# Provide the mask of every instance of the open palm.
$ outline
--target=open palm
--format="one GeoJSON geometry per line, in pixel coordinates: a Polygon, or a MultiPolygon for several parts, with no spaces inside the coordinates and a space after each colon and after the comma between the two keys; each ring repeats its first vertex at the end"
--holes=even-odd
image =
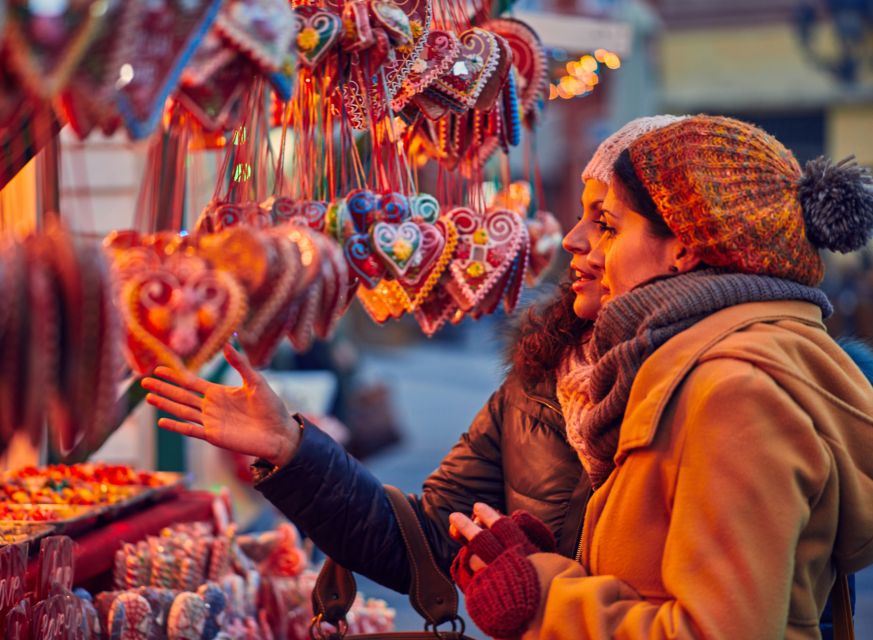
{"type": "Polygon", "coordinates": [[[158,423],[160,427],[188,436],[198,438],[225,449],[262,458],[273,464],[281,466],[288,462],[296,449],[299,438],[299,427],[281,400],[243,354],[226,344],[224,354],[228,361],[242,376],[242,386],[234,387],[212,383],[189,372],[160,366],[154,370],[154,377],[147,377],[142,382],[143,388],[150,392],[145,398],[148,403],[177,418],[161,418],[158,423]]]}

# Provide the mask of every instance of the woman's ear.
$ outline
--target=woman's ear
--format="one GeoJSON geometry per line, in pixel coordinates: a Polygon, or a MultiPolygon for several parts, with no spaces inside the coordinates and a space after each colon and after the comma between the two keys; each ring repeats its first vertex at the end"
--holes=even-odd
{"type": "Polygon", "coordinates": [[[678,274],[687,273],[697,268],[703,261],[696,252],[680,244],[677,244],[673,259],[673,263],[670,268],[671,273],[678,274]]]}

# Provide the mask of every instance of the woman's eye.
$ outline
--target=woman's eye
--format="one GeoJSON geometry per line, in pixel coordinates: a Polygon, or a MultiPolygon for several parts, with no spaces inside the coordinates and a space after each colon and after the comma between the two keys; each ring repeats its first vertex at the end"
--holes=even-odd
{"type": "Polygon", "coordinates": [[[615,228],[608,225],[601,219],[596,221],[596,223],[602,233],[611,236],[615,234],[616,230],[615,228]]]}

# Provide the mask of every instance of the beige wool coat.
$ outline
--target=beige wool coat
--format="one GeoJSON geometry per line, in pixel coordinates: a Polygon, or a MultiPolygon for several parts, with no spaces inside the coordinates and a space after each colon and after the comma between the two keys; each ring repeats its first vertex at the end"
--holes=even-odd
{"type": "Polygon", "coordinates": [[[524,637],[557,638],[723,638],[732,640],[819,638],[819,618],[838,571],[853,572],[873,563],[873,389],[858,367],[825,332],[819,307],[806,302],[747,303],[719,311],[663,344],[641,367],[631,391],[615,459],[617,467],[588,503],[580,551],[581,564],[553,554],[531,555],[542,585],[540,613],[524,637]]]}

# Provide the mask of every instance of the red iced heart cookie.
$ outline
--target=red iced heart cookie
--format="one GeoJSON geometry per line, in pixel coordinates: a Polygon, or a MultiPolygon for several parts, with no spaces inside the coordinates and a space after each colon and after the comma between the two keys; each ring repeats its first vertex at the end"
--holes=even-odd
{"type": "Polygon", "coordinates": [[[528,25],[514,18],[500,18],[491,20],[483,27],[506,39],[513,53],[513,64],[518,72],[518,96],[523,117],[530,127],[536,115],[537,104],[542,101],[548,87],[548,62],[544,47],[538,36],[528,25]]]}
{"type": "Polygon", "coordinates": [[[474,108],[486,85],[497,69],[500,59],[500,49],[495,35],[483,29],[475,27],[460,34],[459,55],[449,71],[435,80],[425,92],[437,96],[459,110],[474,108]]]}
{"type": "Polygon", "coordinates": [[[448,72],[459,54],[460,44],[458,37],[454,33],[447,31],[436,30],[429,33],[419,56],[411,63],[409,71],[401,88],[392,102],[392,107],[397,111],[401,110],[415,95],[420,93],[439,77],[448,72]]]}
{"type": "Polygon", "coordinates": [[[458,245],[449,268],[449,280],[446,288],[463,311],[474,309],[499,281],[517,257],[523,243],[527,241],[526,229],[518,215],[507,210],[496,210],[483,214],[460,206],[446,215],[456,225],[458,232],[458,245]]]}
{"type": "Polygon", "coordinates": [[[353,234],[343,243],[343,250],[346,261],[354,275],[358,277],[363,285],[367,288],[373,289],[386,274],[386,268],[374,254],[370,244],[370,237],[366,234],[353,234]]]}
{"type": "Polygon", "coordinates": [[[129,363],[138,373],[147,373],[157,364],[196,370],[211,358],[223,345],[245,317],[247,306],[244,290],[229,273],[209,269],[201,259],[179,256],[176,260],[166,262],[160,270],[134,276],[123,288],[120,304],[128,335],[127,343],[129,363]]]}
{"type": "Polygon", "coordinates": [[[220,4],[214,0],[167,0],[159,3],[145,3],[141,19],[134,23],[121,25],[122,36],[129,46],[129,59],[124,61],[116,88],[117,103],[132,139],[147,137],[157,125],[163,112],[164,102],[175,86],[177,75],[191,57],[199,41],[213,21],[220,4]],[[163,46],[154,46],[159,41],[163,46]]]}

